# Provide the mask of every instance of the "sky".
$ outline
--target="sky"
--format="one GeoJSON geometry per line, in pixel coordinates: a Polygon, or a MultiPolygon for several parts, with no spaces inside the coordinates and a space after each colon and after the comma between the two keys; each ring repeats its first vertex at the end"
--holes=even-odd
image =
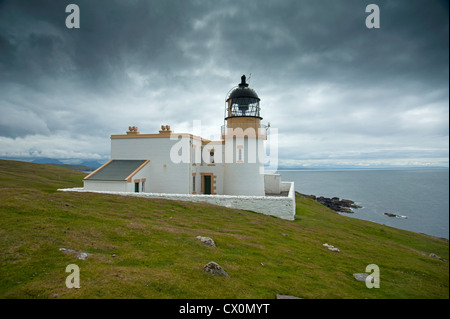
{"type": "Polygon", "coordinates": [[[355,167],[360,168],[449,166],[449,2],[433,0],[382,1],[342,0],[250,0],[242,1],[180,0],[176,1],[102,0],[27,0],[16,1],[0,0],[0,157],[27,159],[38,157],[57,158],[66,163],[92,159],[104,162],[110,158],[110,134],[124,134],[129,126],[138,126],[140,133],[156,133],[162,125],[170,125],[174,132],[193,132],[195,121],[202,121],[201,136],[208,139],[220,140],[220,128],[224,123],[225,99],[228,92],[240,82],[240,77],[245,73],[249,84],[260,96],[262,123],[270,122],[271,130],[278,131],[278,165],[289,168],[355,167]],[[66,28],[66,5],[77,4],[80,12],[80,28],[66,28]],[[366,6],[372,3],[379,6],[380,28],[368,28],[366,6]]]}

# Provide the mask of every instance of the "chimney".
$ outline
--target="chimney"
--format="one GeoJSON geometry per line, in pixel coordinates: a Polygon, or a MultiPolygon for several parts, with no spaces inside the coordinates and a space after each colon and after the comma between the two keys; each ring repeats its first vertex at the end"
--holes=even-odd
{"type": "Polygon", "coordinates": [[[129,130],[126,132],[128,136],[129,135],[136,135],[140,134],[138,130],[138,127],[134,126],[129,126],[129,130]]]}
{"type": "Polygon", "coordinates": [[[168,134],[172,133],[172,132],[169,125],[161,125],[161,130],[158,132],[161,134],[168,134]]]}

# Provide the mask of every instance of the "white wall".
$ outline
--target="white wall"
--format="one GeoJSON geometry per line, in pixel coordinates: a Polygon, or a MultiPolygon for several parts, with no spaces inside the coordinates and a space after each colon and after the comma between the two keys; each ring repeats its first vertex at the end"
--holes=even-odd
{"type": "MultiPolygon", "coordinates": [[[[180,194],[186,194],[190,193],[190,184],[191,180],[190,167],[190,163],[174,163],[171,158],[171,150],[176,148],[179,141],[168,138],[120,138],[116,139],[111,139],[111,159],[116,160],[150,160],[143,171],[139,176],[147,179],[145,187],[147,192],[158,192],[180,194]]],[[[131,191],[134,191],[134,183],[131,191]]],[[[189,146],[186,151],[190,152],[189,146]]],[[[190,139],[187,139],[188,144],[190,139]]]]}
{"type": "Polygon", "coordinates": [[[280,174],[265,174],[264,177],[264,181],[265,193],[268,194],[280,194],[281,190],[281,178],[280,174]]]}
{"type": "MultiPolygon", "coordinates": [[[[86,190],[99,191],[125,192],[127,191],[127,184],[129,184],[125,181],[106,181],[88,180],[84,180],[84,187],[86,190]]],[[[133,186],[134,187],[134,183],[133,186]]],[[[133,189],[134,192],[134,188],[133,189]]]]}
{"type": "MultiPolygon", "coordinates": [[[[198,195],[176,194],[139,193],[112,192],[96,191],[100,193],[110,193],[114,194],[150,198],[161,198],[175,200],[198,202],[207,202],[216,205],[239,209],[248,210],[289,220],[293,220],[296,212],[295,194],[293,182],[283,182],[281,187],[285,190],[289,190],[289,194],[287,197],[283,196],[273,196],[269,197],[263,196],[241,196],[219,195],[198,195]]],[[[59,191],[69,191],[90,192],[82,188],[73,188],[71,189],[59,189],[59,191]]]]}
{"type": "Polygon", "coordinates": [[[264,185],[264,165],[263,160],[258,157],[257,152],[263,152],[264,148],[263,139],[247,138],[238,139],[240,138],[225,138],[225,154],[224,177],[224,194],[229,195],[238,195],[261,196],[265,196],[264,185]],[[242,163],[238,162],[238,145],[243,145],[242,159],[242,163]]]}
{"type": "Polygon", "coordinates": [[[198,179],[196,181],[197,194],[201,194],[202,184],[201,173],[211,173],[215,175],[216,177],[216,182],[215,184],[216,188],[214,192],[219,195],[223,195],[223,191],[224,169],[224,164],[218,163],[213,166],[206,164],[201,165],[197,165],[195,168],[197,174],[196,174],[198,179]]]}
{"type": "MultiPolygon", "coordinates": [[[[151,184],[151,180],[149,180],[150,173],[151,169],[151,162],[149,162],[138,172],[132,177],[131,182],[127,183],[127,191],[130,192],[135,192],[135,180],[144,178],[146,179],[145,186],[145,192],[151,192],[149,191],[151,184]]],[[[139,185],[139,192],[142,192],[142,183],[140,180],[139,185]]]]}

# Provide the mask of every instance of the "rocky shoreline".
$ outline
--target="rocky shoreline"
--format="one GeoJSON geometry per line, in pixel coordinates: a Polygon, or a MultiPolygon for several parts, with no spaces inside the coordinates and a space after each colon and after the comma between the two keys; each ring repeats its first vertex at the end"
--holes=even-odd
{"type": "Polygon", "coordinates": [[[329,208],[333,210],[334,211],[344,213],[353,213],[353,209],[363,208],[361,207],[363,206],[356,205],[354,201],[347,199],[341,199],[337,197],[328,198],[322,196],[318,197],[314,195],[307,195],[296,192],[299,195],[308,198],[312,199],[329,208]]]}

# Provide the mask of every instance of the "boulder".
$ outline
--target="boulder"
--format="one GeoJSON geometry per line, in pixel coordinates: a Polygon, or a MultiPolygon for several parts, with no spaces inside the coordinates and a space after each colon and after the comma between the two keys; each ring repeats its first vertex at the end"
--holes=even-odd
{"type": "Polygon", "coordinates": [[[217,276],[221,276],[230,277],[224,269],[219,265],[213,261],[210,262],[204,266],[204,271],[213,275],[217,276]]]}
{"type": "Polygon", "coordinates": [[[215,243],[210,237],[206,237],[198,236],[196,238],[205,244],[212,247],[216,247],[215,243]]]}
{"type": "Polygon", "coordinates": [[[326,243],[322,245],[328,248],[328,249],[332,251],[339,252],[340,250],[332,245],[330,245],[326,243]]]}
{"type": "Polygon", "coordinates": [[[79,252],[81,253],[77,253],[75,257],[81,260],[86,260],[88,258],[89,254],[84,252],[79,252]]]}
{"type": "Polygon", "coordinates": [[[356,280],[361,281],[365,281],[366,279],[369,275],[365,273],[354,273],[353,276],[356,280]]]}

